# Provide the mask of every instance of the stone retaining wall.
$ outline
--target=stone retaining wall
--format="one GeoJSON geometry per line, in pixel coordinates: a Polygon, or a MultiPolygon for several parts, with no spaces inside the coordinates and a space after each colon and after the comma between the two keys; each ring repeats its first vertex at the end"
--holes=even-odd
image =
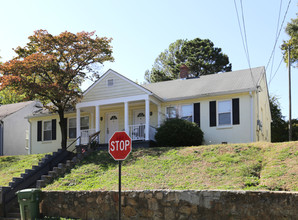
{"type": "MultiPolygon", "coordinates": [[[[158,190],[154,191],[128,191],[122,192],[122,219],[164,219],[168,220],[175,219],[258,219],[264,220],[281,219],[297,219],[298,215],[298,192],[279,192],[257,191],[175,191],[158,190]]],[[[46,216],[78,218],[86,220],[113,219],[118,219],[118,191],[43,191],[40,206],[41,213],[46,216]]]]}

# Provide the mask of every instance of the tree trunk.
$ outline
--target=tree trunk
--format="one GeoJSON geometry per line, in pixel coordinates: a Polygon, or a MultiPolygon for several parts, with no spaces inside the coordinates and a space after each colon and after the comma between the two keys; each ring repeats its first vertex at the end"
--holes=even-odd
{"type": "Polygon", "coordinates": [[[61,133],[61,145],[62,149],[64,149],[65,150],[67,146],[67,120],[68,119],[64,118],[64,112],[63,110],[59,110],[58,112],[60,121],[59,122],[61,133]]]}

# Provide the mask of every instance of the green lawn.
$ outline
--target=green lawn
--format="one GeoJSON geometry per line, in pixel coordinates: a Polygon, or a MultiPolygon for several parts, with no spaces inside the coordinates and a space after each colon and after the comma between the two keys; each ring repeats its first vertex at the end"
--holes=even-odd
{"type": "MultiPolygon", "coordinates": [[[[264,143],[221,145],[202,146],[194,147],[141,149],[134,150],[123,163],[122,170],[122,190],[171,189],[181,190],[190,189],[200,190],[207,189],[240,190],[277,190],[298,191],[297,181],[298,165],[298,142],[276,143],[278,144],[264,143]]],[[[118,190],[118,163],[114,161],[107,152],[97,152],[92,154],[79,164],[66,175],[45,188],[45,190],[118,190]]]]}
{"type": "Polygon", "coordinates": [[[34,155],[29,155],[9,156],[0,156],[0,177],[1,175],[0,182],[0,186],[8,186],[9,182],[11,182],[13,177],[20,177],[20,174],[25,172],[25,169],[31,169],[33,165],[37,165],[40,159],[41,159],[46,155],[44,154],[36,154],[34,155]]]}

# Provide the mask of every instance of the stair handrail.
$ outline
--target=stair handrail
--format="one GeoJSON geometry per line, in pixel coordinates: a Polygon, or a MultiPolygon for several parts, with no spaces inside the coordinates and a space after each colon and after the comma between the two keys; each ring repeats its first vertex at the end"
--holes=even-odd
{"type": "MultiPolygon", "coordinates": [[[[66,150],[70,148],[76,141],[77,143],[77,140],[80,140],[79,143],[79,147],[81,145],[81,136],[78,137],[70,144],[66,147],[66,150]]],[[[77,149],[75,147],[71,152],[73,152],[77,149]]]]}
{"type": "Polygon", "coordinates": [[[101,131],[98,131],[94,133],[89,136],[88,148],[90,149],[92,141],[97,137],[99,136],[97,135],[99,135],[101,131]]]}

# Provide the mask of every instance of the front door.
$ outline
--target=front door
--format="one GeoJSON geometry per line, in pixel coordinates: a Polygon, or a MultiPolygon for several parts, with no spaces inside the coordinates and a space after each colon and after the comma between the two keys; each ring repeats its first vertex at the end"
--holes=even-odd
{"type": "Polygon", "coordinates": [[[143,124],[144,126],[145,122],[145,110],[135,110],[134,113],[134,125],[138,125],[143,124]]]}
{"type": "Polygon", "coordinates": [[[144,140],[145,138],[145,110],[136,110],[134,111],[133,124],[133,129],[132,133],[134,141],[135,140],[144,140]]]}
{"type": "Polygon", "coordinates": [[[118,113],[107,113],[106,118],[106,142],[107,144],[109,140],[114,133],[114,132],[118,131],[118,113]]]}

